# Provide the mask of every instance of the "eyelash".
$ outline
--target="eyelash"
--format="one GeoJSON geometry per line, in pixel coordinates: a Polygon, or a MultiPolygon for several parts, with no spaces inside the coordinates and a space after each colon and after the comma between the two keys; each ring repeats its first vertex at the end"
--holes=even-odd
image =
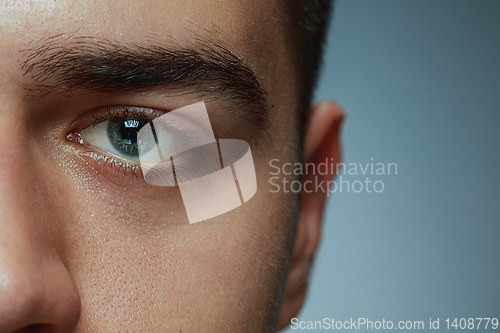
{"type": "Polygon", "coordinates": [[[133,110],[131,110],[127,107],[117,110],[112,110],[109,108],[106,109],[106,114],[101,116],[99,115],[93,115],[93,120],[87,128],[91,126],[96,126],[96,125],[105,121],[114,119],[119,118],[134,118],[147,121],[152,121],[156,118],[162,114],[158,114],[157,116],[151,117],[146,115],[142,112],[138,112],[133,110]]]}

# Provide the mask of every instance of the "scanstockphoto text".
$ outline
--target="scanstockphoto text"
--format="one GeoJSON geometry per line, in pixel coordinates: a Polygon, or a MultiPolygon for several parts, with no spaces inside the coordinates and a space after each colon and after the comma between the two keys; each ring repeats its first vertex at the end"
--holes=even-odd
{"type": "Polygon", "coordinates": [[[449,330],[496,330],[500,327],[498,318],[482,317],[429,318],[429,320],[401,320],[395,321],[383,319],[378,319],[358,317],[359,318],[350,318],[342,320],[331,318],[324,318],[321,320],[300,320],[297,318],[292,318],[290,325],[291,330],[298,330],[302,331],[307,330],[381,330],[385,331],[390,330],[438,330],[442,329],[449,330]]]}
{"type": "Polygon", "coordinates": [[[269,174],[270,193],[276,193],[280,192],[307,193],[316,193],[321,192],[329,195],[335,193],[372,193],[379,194],[386,190],[385,180],[389,177],[398,175],[398,167],[397,163],[391,162],[382,162],[376,161],[373,157],[368,161],[364,162],[336,163],[331,159],[326,158],[324,162],[318,163],[298,163],[282,162],[278,159],[271,159],[269,162],[270,169],[269,174]],[[293,175],[298,179],[290,179],[293,175]]]}

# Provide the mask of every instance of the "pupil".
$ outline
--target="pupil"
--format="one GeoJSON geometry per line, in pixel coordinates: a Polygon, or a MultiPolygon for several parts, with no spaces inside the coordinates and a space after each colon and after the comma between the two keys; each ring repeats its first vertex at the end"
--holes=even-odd
{"type": "Polygon", "coordinates": [[[127,120],[125,121],[121,124],[120,133],[123,139],[126,144],[136,144],[137,142],[137,135],[140,128],[141,128],[139,120],[131,119],[133,120],[127,120]]]}
{"type": "Polygon", "coordinates": [[[148,123],[146,121],[130,118],[117,118],[109,121],[108,130],[108,136],[111,142],[116,149],[122,153],[130,156],[137,157],[139,154],[139,149],[137,143],[137,138],[139,130],[148,123]]]}

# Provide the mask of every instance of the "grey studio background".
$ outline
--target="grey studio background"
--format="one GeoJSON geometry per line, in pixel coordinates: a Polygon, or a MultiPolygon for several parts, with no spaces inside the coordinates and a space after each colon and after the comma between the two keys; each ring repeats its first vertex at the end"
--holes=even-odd
{"type": "MultiPolygon", "coordinates": [[[[336,99],[344,108],[347,115],[342,137],[345,163],[398,163],[397,175],[367,176],[385,183],[382,193],[335,193],[328,202],[321,248],[311,278],[310,293],[299,319],[304,321],[331,318],[339,320],[362,317],[372,320],[410,321],[423,320],[427,332],[430,319],[440,318],[440,331],[446,331],[445,318],[500,317],[500,1],[405,1],[339,0],[336,5],[333,23],[330,30],[323,74],[316,97],[336,99]]],[[[348,181],[364,180],[366,176],[347,176],[348,181]]],[[[288,328],[286,332],[302,331],[288,328]]]]}

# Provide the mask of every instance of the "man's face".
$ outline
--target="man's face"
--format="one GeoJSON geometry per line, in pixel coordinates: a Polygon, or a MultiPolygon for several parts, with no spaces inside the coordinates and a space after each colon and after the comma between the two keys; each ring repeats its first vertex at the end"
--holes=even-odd
{"type": "Polygon", "coordinates": [[[217,0],[141,1],[72,1],[56,0],[53,10],[34,8],[36,1],[24,1],[22,10],[16,10],[16,1],[0,10],[0,134],[2,145],[0,157],[0,333],[28,331],[53,332],[142,332],[255,332],[273,329],[287,263],[295,214],[296,198],[293,194],[269,193],[269,159],[295,161],[297,142],[295,118],[297,85],[281,14],[276,1],[221,1],[217,0]],[[119,149],[103,123],[131,118],[147,121],[148,117],[205,100],[216,138],[234,138],[248,141],[252,150],[258,185],[256,196],[237,209],[203,222],[189,224],[178,187],[156,187],[148,185],[134,170],[137,161],[119,149]],[[157,54],[166,54],[164,65],[146,66],[157,54]],[[261,92],[255,84],[255,77],[260,81],[261,92]],[[197,59],[194,69],[189,63],[197,59]]]}

